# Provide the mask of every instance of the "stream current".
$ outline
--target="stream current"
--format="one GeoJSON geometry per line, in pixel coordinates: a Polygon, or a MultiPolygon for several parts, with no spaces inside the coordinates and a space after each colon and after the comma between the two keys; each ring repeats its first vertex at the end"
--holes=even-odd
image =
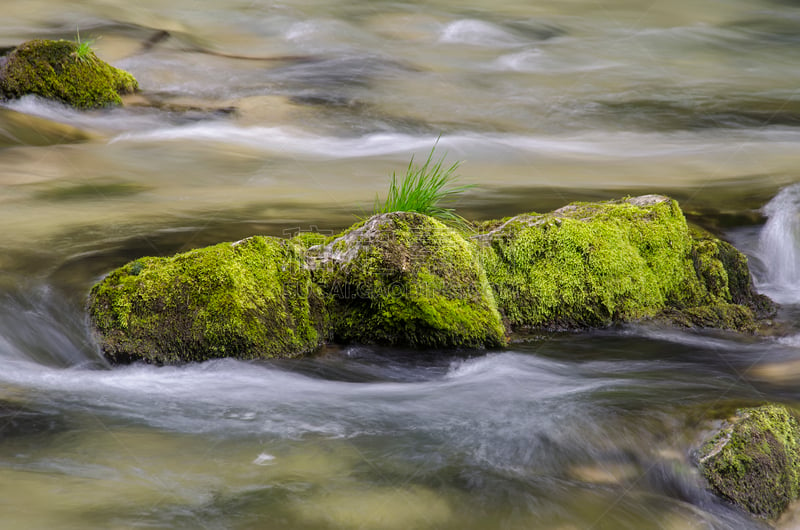
{"type": "MultiPolygon", "coordinates": [[[[405,1],[119,0],[4,0],[0,48],[37,38],[91,39],[98,56],[136,75],[143,90],[122,108],[83,112],[31,97],[0,105],[0,526],[5,529],[65,528],[398,529],[767,528],[708,493],[691,462],[699,441],[738,407],[774,401],[800,405],[800,94],[800,4],[789,0],[599,1],[405,1]],[[582,333],[521,337],[504,351],[419,351],[358,346],[335,346],[302,360],[261,362],[226,360],[174,367],[107,366],[88,330],[84,309],[88,289],[110,270],[142,255],[163,255],[255,234],[286,236],[305,230],[337,232],[371,209],[376,194],[384,194],[391,174],[426,156],[435,141],[448,162],[461,161],[461,183],[476,185],[455,206],[468,219],[488,219],[629,194],[666,193],[679,200],[689,219],[729,240],[748,255],[758,289],[781,304],[782,334],[771,338],[636,325],[582,333]]],[[[778,526],[800,528],[800,513],[792,509],[778,526]]]]}

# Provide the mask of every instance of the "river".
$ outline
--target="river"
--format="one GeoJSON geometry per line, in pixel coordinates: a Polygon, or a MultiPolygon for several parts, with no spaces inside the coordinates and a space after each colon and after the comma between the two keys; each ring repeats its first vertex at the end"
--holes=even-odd
{"type": "MultiPolygon", "coordinates": [[[[691,0],[455,1],[212,0],[3,0],[0,48],[35,38],[89,39],[99,56],[137,76],[143,90],[120,109],[79,112],[31,97],[0,105],[0,526],[5,529],[70,528],[524,529],[765,528],[766,524],[737,511],[707,492],[691,462],[699,441],[735,408],[772,400],[800,406],[800,93],[800,3],[788,0],[691,0]],[[684,331],[641,325],[582,333],[521,337],[503,351],[418,351],[356,346],[331,347],[305,360],[265,362],[218,361],[186,366],[107,366],[88,330],[84,309],[88,288],[110,270],[142,255],[163,255],[255,234],[284,236],[307,230],[334,233],[369,212],[393,173],[426,156],[438,139],[437,152],[450,163],[460,161],[461,183],[475,185],[455,205],[467,219],[485,219],[556,208],[574,200],[595,200],[642,193],[666,193],[679,200],[689,219],[727,238],[748,255],[758,288],[780,302],[784,330],[778,338],[684,331]]],[[[783,528],[800,527],[800,510],[780,521],[783,528]]]]}

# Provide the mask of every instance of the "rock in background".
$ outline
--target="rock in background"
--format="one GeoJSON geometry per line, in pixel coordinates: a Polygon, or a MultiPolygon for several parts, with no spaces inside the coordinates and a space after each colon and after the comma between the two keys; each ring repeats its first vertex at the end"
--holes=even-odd
{"type": "Polygon", "coordinates": [[[79,44],[68,41],[34,40],[25,43],[0,59],[0,99],[14,99],[30,94],[58,101],[80,109],[88,109],[118,105],[122,105],[121,95],[133,92],[139,87],[134,77],[129,73],[111,66],[98,58],[92,51],[79,52],[79,44]]]}

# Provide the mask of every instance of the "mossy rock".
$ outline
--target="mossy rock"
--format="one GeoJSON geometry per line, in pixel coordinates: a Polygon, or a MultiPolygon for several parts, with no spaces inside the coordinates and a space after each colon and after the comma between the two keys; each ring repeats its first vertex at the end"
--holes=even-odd
{"type": "Polygon", "coordinates": [[[122,103],[120,95],[134,92],[139,86],[132,74],[111,66],[91,52],[79,58],[77,43],[67,41],[33,40],[23,44],[6,56],[0,59],[0,99],[12,99],[31,94],[59,101],[80,109],[88,109],[118,105],[122,103]]]}
{"type": "Polygon", "coordinates": [[[496,347],[506,344],[505,333],[494,298],[479,260],[476,246],[453,229],[430,217],[415,213],[398,212],[377,215],[353,227],[328,243],[310,249],[315,280],[327,295],[335,340],[372,344],[407,345],[418,347],[496,347]]]}
{"type": "Polygon", "coordinates": [[[700,449],[699,460],[700,469],[714,491],[738,506],[758,516],[775,520],[800,493],[800,426],[796,415],[783,406],[771,404],[755,408],[743,409],[700,449]]]}
{"type": "Polygon", "coordinates": [[[753,331],[759,317],[769,312],[771,304],[752,289],[746,258],[730,245],[707,234],[693,236],[677,203],[661,195],[647,195],[608,202],[575,203],[546,214],[530,213],[487,225],[491,230],[476,237],[482,246],[483,263],[501,310],[513,329],[570,329],[607,326],[612,324],[656,318],[680,325],[753,331]]]}
{"type": "Polygon", "coordinates": [[[683,279],[695,273],[689,257],[691,245],[686,223],[677,203],[661,196],[646,197],[601,203],[575,203],[547,214],[530,214],[513,217],[477,239],[483,243],[484,265],[491,284],[495,289],[499,305],[513,327],[564,329],[599,326],[656,316],[671,300],[687,296],[683,279]]]}
{"type": "Polygon", "coordinates": [[[255,358],[291,357],[317,349],[328,335],[327,320],[320,291],[312,282],[304,260],[303,249],[291,241],[275,238],[253,237],[236,243],[224,243],[165,258],[141,258],[114,271],[90,291],[89,312],[105,356],[112,362],[121,363],[140,360],[159,364],[203,360],[220,357],[255,358]]]}

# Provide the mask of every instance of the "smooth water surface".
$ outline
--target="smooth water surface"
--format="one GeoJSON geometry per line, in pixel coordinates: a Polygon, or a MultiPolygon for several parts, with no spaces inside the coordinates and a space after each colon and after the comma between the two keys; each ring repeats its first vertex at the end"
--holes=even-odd
{"type": "MultiPolygon", "coordinates": [[[[30,97],[0,105],[0,519],[4,528],[348,528],[391,529],[760,528],[764,525],[709,495],[691,462],[699,441],[737,407],[769,401],[800,403],[800,190],[800,68],[800,4],[787,0],[685,1],[658,3],[630,0],[414,2],[209,0],[141,1],[5,0],[0,21],[0,48],[39,38],[92,39],[98,55],[136,75],[143,89],[121,108],[82,112],[30,97]],[[727,237],[749,255],[758,288],[781,303],[779,336],[760,338],[633,326],[583,334],[529,337],[500,352],[414,351],[346,346],[293,362],[222,361],[178,367],[107,367],[87,328],[83,307],[90,286],[115,267],[142,255],[161,255],[255,234],[287,236],[303,230],[338,231],[369,211],[393,173],[426,156],[439,137],[437,151],[460,166],[462,183],[477,185],[455,205],[467,218],[482,219],[637,193],[667,193],[680,200],[688,218],[727,237]]],[[[799,527],[791,513],[780,525],[799,527]]]]}

